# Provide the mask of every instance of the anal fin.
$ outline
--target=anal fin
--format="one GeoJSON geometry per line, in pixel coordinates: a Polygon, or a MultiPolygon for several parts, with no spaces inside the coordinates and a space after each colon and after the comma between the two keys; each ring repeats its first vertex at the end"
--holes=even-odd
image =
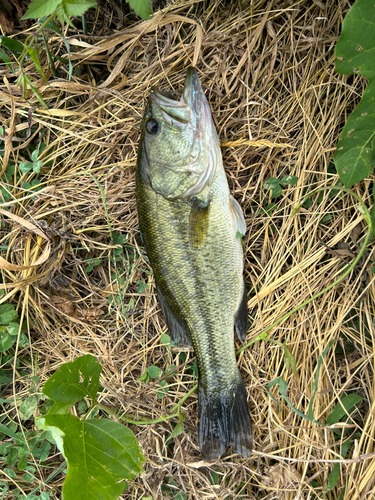
{"type": "Polygon", "coordinates": [[[243,295],[241,301],[237,310],[235,314],[235,319],[234,317],[236,333],[240,341],[245,341],[246,339],[248,324],[248,320],[247,297],[247,292],[245,283],[243,283],[243,295]]]}
{"type": "Polygon", "coordinates": [[[176,346],[192,347],[190,338],[186,327],[183,320],[176,315],[167,303],[159,287],[156,287],[157,291],[157,294],[161,310],[168,328],[169,334],[171,338],[171,343],[176,346]]]}

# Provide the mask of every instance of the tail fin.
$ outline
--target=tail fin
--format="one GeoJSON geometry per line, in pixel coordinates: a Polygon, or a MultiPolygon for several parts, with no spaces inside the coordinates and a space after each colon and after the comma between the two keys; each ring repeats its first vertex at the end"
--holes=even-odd
{"type": "Polygon", "coordinates": [[[199,418],[199,444],[202,458],[207,461],[214,461],[226,452],[227,445],[232,444],[234,451],[245,458],[250,457],[252,450],[252,434],[250,417],[246,399],[246,392],[240,374],[233,388],[227,387],[222,391],[208,392],[199,385],[198,392],[199,418]]]}

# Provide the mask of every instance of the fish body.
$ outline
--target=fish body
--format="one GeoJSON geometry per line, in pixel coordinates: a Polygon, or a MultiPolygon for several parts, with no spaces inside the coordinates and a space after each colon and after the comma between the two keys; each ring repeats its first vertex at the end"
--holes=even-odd
{"type": "Polygon", "coordinates": [[[223,454],[230,442],[236,452],[245,457],[250,456],[252,447],[251,422],[247,405],[245,388],[237,367],[234,342],[234,324],[240,340],[245,340],[247,328],[246,290],[243,279],[243,253],[241,240],[238,236],[246,231],[242,210],[230,193],[222,161],[219,141],[208,105],[194,68],[188,68],[183,94],[178,102],[153,89],[146,107],[138,153],[136,176],[136,192],[139,223],[143,241],[154,272],[158,297],[173,344],[192,344],[197,360],[199,373],[198,394],[199,420],[199,442],[202,458],[211,461],[223,454]]]}

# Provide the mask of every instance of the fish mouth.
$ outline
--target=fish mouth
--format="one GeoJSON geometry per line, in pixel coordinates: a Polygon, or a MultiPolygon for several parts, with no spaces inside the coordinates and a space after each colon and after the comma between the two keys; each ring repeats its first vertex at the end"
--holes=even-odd
{"type": "Polygon", "coordinates": [[[194,120],[194,117],[198,118],[204,97],[204,94],[198,78],[197,72],[194,67],[189,67],[187,71],[183,92],[179,100],[176,100],[170,97],[171,93],[158,91],[157,89],[153,88],[151,89],[150,98],[152,105],[155,105],[159,109],[166,124],[173,126],[182,126],[194,120]]]}

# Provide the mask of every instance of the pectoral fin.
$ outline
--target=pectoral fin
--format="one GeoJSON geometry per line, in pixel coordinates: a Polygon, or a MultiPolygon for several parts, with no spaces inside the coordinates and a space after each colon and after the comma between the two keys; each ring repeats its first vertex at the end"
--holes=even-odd
{"type": "Polygon", "coordinates": [[[243,236],[246,232],[246,224],[243,213],[242,208],[234,197],[230,195],[229,198],[229,203],[234,225],[238,233],[239,233],[243,236]]]}
{"type": "Polygon", "coordinates": [[[176,315],[169,306],[166,301],[158,286],[157,288],[157,294],[161,310],[165,319],[171,339],[171,343],[176,346],[180,346],[191,347],[191,341],[187,330],[183,320],[176,315]]]}
{"type": "Polygon", "coordinates": [[[209,220],[210,202],[209,200],[205,201],[198,199],[198,197],[193,197],[190,215],[189,226],[190,243],[194,249],[200,248],[204,242],[206,236],[208,232],[209,220]]]}

